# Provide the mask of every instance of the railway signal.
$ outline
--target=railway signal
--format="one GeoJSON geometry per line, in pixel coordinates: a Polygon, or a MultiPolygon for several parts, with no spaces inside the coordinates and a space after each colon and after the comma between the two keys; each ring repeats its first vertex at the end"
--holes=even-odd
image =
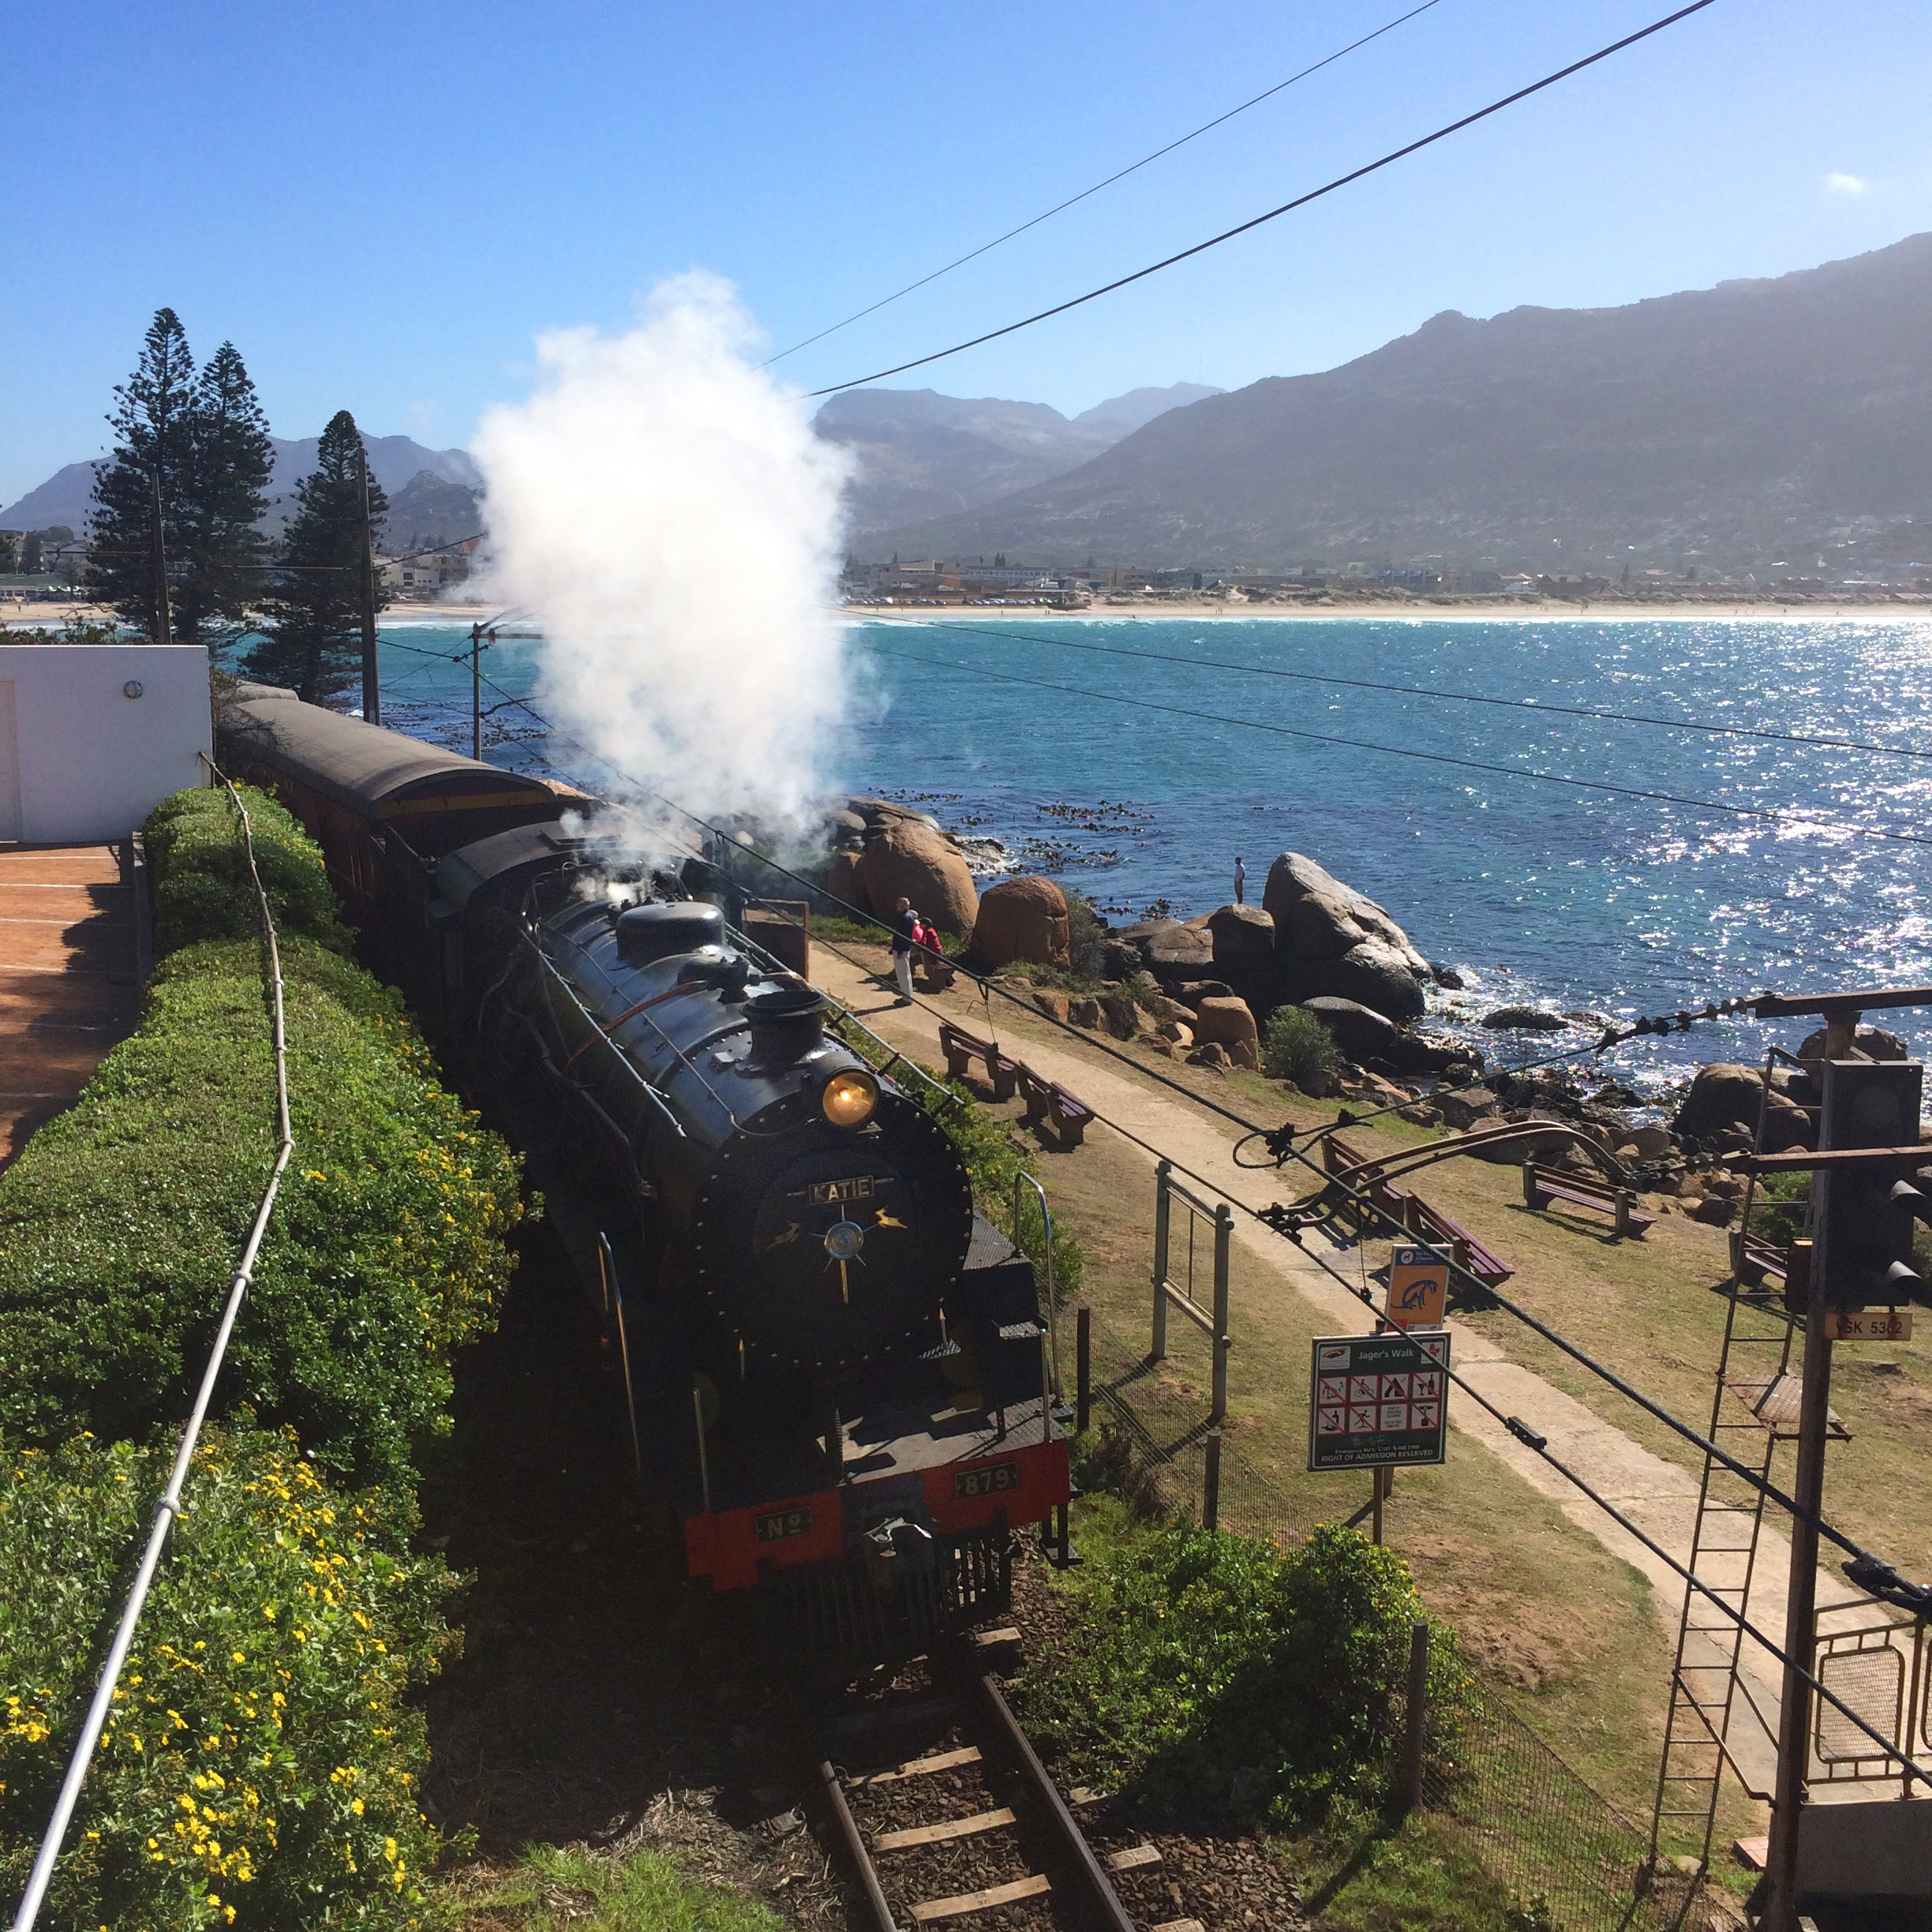
{"type": "MultiPolygon", "coordinates": [[[[1927,1285],[1913,1265],[1913,1241],[1919,1216],[1932,1207],[1926,1193],[1901,1174],[1896,1163],[1872,1163],[1822,1168],[1814,1178],[1813,1303],[1829,1310],[1861,1310],[1877,1305],[1893,1306],[1925,1294],[1927,1285]]],[[[1832,1151],[1908,1146],[1918,1135],[1923,1070],[1918,1062],[1833,1060],[1825,1062],[1822,1145],[1832,1151]]]]}

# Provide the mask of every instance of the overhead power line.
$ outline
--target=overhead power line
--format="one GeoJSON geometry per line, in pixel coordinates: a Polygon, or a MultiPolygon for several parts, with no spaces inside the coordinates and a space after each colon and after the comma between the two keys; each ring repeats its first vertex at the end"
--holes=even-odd
{"type": "Polygon", "coordinates": [[[1347,677],[1325,672],[1317,672],[1103,645],[1066,635],[1014,631],[997,627],[952,623],[945,620],[869,613],[861,622],[896,623],[905,627],[955,631],[1012,642],[1024,642],[1196,668],[1209,668],[1388,694],[1519,710],[1537,713],[1772,741],[1814,747],[1853,750],[1918,758],[1932,758],[1932,750],[1862,740],[1562,705],[1536,699],[1478,694],[1347,677]]]}
{"type": "Polygon", "coordinates": [[[1714,0],[1693,0],[1691,3],[1530,84],[1320,186],[1237,226],[1088,292],[953,346],[807,394],[814,400],[924,366],[1014,333],[1151,276],[1327,196],[1477,123],[1661,32],[1714,3],[1714,0]]]}
{"type": "Polygon", "coordinates": [[[1440,0],[1424,0],[1422,3],[1277,84],[990,241],[769,358],[760,367],[770,366],[877,312],[1039,225],[1380,38],[1438,4],[1440,0]]]}
{"type": "Polygon", "coordinates": [[[1932,836],[1841,823],[1811,812],[1749,806],[1582,778],[1529,768],[1313,732],[1260,720],[1230,716],[985,669],[982,665],[883,649],[879,654],[934,668],[964,671],[973,676],[1053,692],[1357,751],[1415,760],[1583,790],[1679,805],[1799,828],[1828,829],[1848,835],[1932,846],[1932,836]]]}

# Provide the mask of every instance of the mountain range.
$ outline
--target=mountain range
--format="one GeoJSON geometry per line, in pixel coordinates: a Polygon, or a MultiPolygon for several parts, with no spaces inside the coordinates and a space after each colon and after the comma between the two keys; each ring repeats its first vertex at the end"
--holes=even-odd
{"type": "Polygon", "coordinates": [[[1703,556],[1718,566],[1759,561],[1808,570],[1827,549],[1927,564],[1932,536],[1914,534],[1932,513],[1932,234],[1799,272],[1597,309],[1515,309],[1485,321],[1445,311],[1409,335],[1330,372],[1264,380],[1163,414],[1074,469],[977,507],[878,530],[859,547],[863,559],[1006,554],[1031,561],[1289,566],[1310,560],[1443,560],[1546,570],[1703,556]]]}

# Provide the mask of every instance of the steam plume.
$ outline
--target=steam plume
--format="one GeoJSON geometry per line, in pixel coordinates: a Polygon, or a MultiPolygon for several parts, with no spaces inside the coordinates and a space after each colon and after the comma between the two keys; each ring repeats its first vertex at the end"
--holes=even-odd
{"type": "MultiPolygon", "coordinates": [[[[744,813],[777,829],[799,826],[820,789],[820,770],[846,713],[847,687],[831,601],[839,556],[844,457],[812,434],[802,401],[750,365],[753,328],[728,283],[695,272],[660,285],[634,331],[616,338],[574,328],[541,336],[537,392],[487,415],[472,446],[487,483],[494,594],[532,615],[545,639],[540,685],[545,713],[600,762],[709,818],[744,813]]],[[[553,755],[568,767],[575,747],[560,742],[553,755]]]]}

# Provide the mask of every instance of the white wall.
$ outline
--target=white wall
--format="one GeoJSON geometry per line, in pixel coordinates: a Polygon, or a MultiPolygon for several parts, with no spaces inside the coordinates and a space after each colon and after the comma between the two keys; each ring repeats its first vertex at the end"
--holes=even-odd
{"type": "Polygon", "coordinates": [[[31,844],[88,843],[125,837],[170,792],[208,781],[197,754],[212,750],[208,653],[201,646],[10,645],[0,632],[0,841],[16,839],[31,844]]]}

